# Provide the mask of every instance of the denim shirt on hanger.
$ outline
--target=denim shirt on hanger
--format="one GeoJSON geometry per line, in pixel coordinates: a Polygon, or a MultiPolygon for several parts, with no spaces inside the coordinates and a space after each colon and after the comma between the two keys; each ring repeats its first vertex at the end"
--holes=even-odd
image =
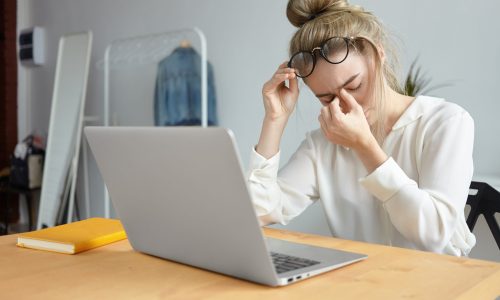
{"type": "MultiPolygon", "coordinates": [[[[201,125],[201,56],[191,47],[178,47],[168,56],[159,62],[155,89],[154,108],[155,126],[162,126],[201,125]]],[[[207,63],[208,115],[208,125],[217,125],[216,108],[216,102],[213,71],[211,63],[207,63]]]]}

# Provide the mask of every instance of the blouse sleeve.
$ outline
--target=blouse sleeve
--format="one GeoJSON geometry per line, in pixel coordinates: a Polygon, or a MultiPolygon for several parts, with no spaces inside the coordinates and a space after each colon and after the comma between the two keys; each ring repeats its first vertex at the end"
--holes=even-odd
{"type": "Polygon", "coordinates": [[[463,111],[453,115],[425,133],[423,147],[419,165],[419,182],[410,179],[395,161],[390,158],[365,178],[360,179],[361,184],[370,192],[383,203],[393,224],[401,234],[424,250],[459,255],[466,255],[475,242],[473,235],[467,230],[463,215],[473,171],[473,160],[472,156],[474,137],[474,122],[467,112],[463,111]],[[458,240],[463,241],[454,246],[461,248],[458,253],[451,251],[449,243],[458,240]],[[464,235],[459,237],[453,236],[456,234],[464,235]]]}
{"type": "Polygon", "coordinates": [[[311,204],[319,198],[317,188],[314,146],[309,132],[305,139],[286,165],[279,171],[280,152],[269,159],[266,159],[260,155],[253,149],[251,154],[250,163],[247,180],[255,209],[261,225],[265,225],[273,223],[280,223],[284,225],[288,224],[291,220],[302,212],[311,204]]]}

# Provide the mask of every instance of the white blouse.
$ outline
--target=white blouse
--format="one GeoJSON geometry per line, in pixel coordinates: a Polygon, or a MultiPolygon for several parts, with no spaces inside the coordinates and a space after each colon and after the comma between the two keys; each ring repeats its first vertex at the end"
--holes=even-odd
{"type": "Polygon", "coordinates": [[[475,244],[475,237],[469,230],[465,221],[464,210],[473,173],[473,158],[474,122],[470,115],[458,105],[433,97],[419,96],[410,105],[395,124],[381,147],[390,158],[369,175],[353,150],[328,142],[320,129],[310,132],[286,165],[279,171],[279,153],[267,160],[254,150],[251,155],[248,182],[256,212],[262,225],[277,223],[285,225],[315,201],[321,200],[333,236],[341,238],[424,250],[460,256],[467,255],[475,244]]]}

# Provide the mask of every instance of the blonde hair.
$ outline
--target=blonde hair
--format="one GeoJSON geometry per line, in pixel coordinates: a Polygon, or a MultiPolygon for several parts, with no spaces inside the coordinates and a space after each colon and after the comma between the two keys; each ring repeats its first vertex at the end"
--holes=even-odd
{"type": "Polygon", "coordinates": [[[387,116],[385,98],[384,80],[394,90],[401,93],[402,89],[397,77],[397,72],[399,65],[396,48],[380,21],[371,12],[365,11],[360,5],[351,5],[345,0],[289,0],[286,11],[287,17],[291,24],[299,28],[293,36],[290,42],[289,52],[290,56],[299,51],[310,51],[332,36],[362,38],[356,39],[352,45],[356,51],[374,59],[375,64],[374,71],[374,82],[372,94],[375,102],[377,122],[370,127],[377,141],[381,144],[385,138],[385,123],[387,116]],[[383,47],[385,54],[385,62],[382,62],[379,52],[378,47],[383,47]],[[367,41],[370,47],[364,47],[367,41]]]}

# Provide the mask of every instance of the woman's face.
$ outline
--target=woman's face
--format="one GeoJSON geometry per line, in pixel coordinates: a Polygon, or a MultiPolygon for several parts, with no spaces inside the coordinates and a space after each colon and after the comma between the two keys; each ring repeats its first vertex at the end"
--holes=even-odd
{"type": "MultiPolygon", "coordinates": [[[[339,94],[341,89],[345,88],[347,92],[351,94],[361,106],[370,125],[374,123],[375,119],[373,105],[373,78],[371,70],[373,69],[370,65],[370,60],[366,59],[364,55],[351,51],[345,61],[339,64],[332,64],[326,61],[317,53],[317,62],[314,70],[312,74],[304,79],[304,81],[324,106],[328,105],[339,94]]],[[[344,110],[346,105],[340,98],[340,107],[344,110]]]]}

